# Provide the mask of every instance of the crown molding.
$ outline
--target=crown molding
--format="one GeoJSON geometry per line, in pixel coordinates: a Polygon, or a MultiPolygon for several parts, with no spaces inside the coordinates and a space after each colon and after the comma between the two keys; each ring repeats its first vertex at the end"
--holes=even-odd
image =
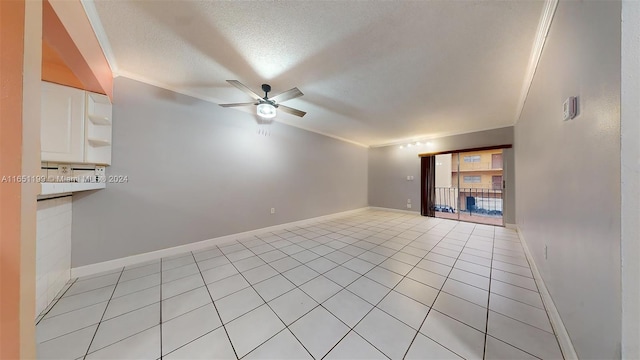
{"type": "Polygon", "coordinates": [[[114,76],[118,69],[115,57],[112,50],[111,46],[105,31],[98,14],[93,0],[80,0],[80,1],[87,17],[105,57],[114,76]]]}
{"type": "MultiPolygon", "coordinates": [[[[545,0],[543,7],[528,65],[516,111],[514,124],[510,124],[464,131],[443,133],[436,136],[419,135],[384,143],[368,145],[332,134],[320,131],[289,121],[279,119],[275,121],[307,131],[315,133],[365,148],[373,148],[402,145],[410,142],[427,141],[444,137],[497,129],[512,126],[518,122],[524,107],[546,40],[559,0],[545,0]]],[[[128,78],[205,101],[218,104],[219,100],[150,79],[143,76],[125,71],[118,70],[117,63],[109,41],[96,9],[94,0],[80,0],[87,16],[114,76],[114,78],[120,76],[128,78]]]]}
{"type": "Polygon", "coordinates": [[[415,136],[393,141],[392,142],[375,144],[368,147],[375,148],[391,146],[396,146],[405,145],[409,143],[422,142],[427,142],[433,140],[437,140],[445,137],[468,134],[485,131],[495,130],[499,129],[512,127],[513,125],[509,124],[507,125],[503,125],[492,127],[474,129],[470,130],[449,132],[441,133],[436,135],[430,136],[415,136]]]}
{"type": "MultiPolygon", "coordinates": [[[[219,104],[219,99],[212,98],[198,93],[189,91],[179,87],[174,86],[151,79],[137,74],[124,71],[120,71],[118,72],[114,72],[114,77],[124,77],[150,85],[168,90],[177,93],[195,98],[215,104],[219,104]]],[[[301,125],[294,122],[278,119],[274,119],[274,121],[290,126],[314,133],[352,144],[364,148],[369,148],[369,146],[352,140],[328,133],[323,132],[307,127],[301,125]]]]}
{"type": "Polygon", "coordinates": [[[546,0],[543,7],[530,56],[529,61],[516,111],[514,125],[518,122],[522,113],[530,89],[538,66],[547,37],[549,31],[556,11],[559,0],[546,0]]]}

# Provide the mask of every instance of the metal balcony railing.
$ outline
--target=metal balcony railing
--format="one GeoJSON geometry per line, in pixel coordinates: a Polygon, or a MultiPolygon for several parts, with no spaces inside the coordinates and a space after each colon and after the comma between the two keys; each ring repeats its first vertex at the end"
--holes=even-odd
{"type": "Polygon", "coordinates": [[[464,189],[486,189],[501,190],[502,186],[501,182],[497,183],[465,183],[460,185],[464,185],[462,186],[461,191],[464,189]]]}
{"type": "Polygon", "coordinates": [[[435,192],[434,210],[440,212],[454,213],[465,212],[471,214],[491,216],[502,216],[504,195],[502,189],[472,188],[458,188],[436,187],[435,192]]]}

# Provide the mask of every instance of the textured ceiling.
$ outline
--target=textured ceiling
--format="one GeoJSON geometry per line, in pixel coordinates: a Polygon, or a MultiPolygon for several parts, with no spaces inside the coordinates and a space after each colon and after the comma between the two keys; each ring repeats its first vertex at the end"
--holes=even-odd
{"type": "Polygon", "coordinates": [[[374,2],[368,1],[324,2],[123,1],[95,0],[95,7],[117,65],[115,72],[160,84],[219,103],[252,101],[248,96],[226,83],[225,79],[237,79],[259,93],[260,83],[272,84],[273,95],[296,86],[306,95],[285,103],[308,113],[303,119],[279,111],[279,121],[368,145],[372,145],[508,126],[514,123],[531,51],[543,5],[543,1],[442,1],[374,2]]]}

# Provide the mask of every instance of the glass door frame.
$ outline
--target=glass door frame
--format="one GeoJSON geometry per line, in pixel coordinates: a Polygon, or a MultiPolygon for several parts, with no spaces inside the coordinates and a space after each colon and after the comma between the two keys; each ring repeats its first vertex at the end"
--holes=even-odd
{"type": "MultiPolygon", "coordinates": [[[[469,222],[482,224],[484,223],[467,220],[461,220],[460,213],[461,215],[461,210],[462,200],[460,194],[460,186],[461,182],[460,177],[460,154],[470,152],[475,152],[489,150],[501,150],[502,158],[502,179],[501,194],[502,206],[501,224],[488,224],[504,227],[506,223],[505,216],[507,205],[506,179],[508,178],[507,173],[508,164],[505,160],[504,153],[504,149],[511,149],[513,144],[506,144],[504,145],[464,149],[449,151],[444,151],[431,153],[421,154],[418,155],[419,157],[432,156],[451,154],[453,162],[454,155],[457,155],[456,171],[457,175],[457,218],[458,221],[467,221],[469,222]]],[[[488,167],[492,169],[492,164],[488,167]]]]}

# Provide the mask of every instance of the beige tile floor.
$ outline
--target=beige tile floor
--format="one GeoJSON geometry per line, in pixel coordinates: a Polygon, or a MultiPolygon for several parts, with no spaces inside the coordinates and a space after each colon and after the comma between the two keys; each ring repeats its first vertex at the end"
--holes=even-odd
{"type": "Polygon", "coordinates": [[[38,356],[43,359],[332,359],[527,359],[532,358],[561,359],[562,355],[517,234],[509,229],[386,211],[370,210],[339,218],[237,240],[212,248],[127,267],[70,282],[53,304],[39,318],[37,326],[38,356]]]}

